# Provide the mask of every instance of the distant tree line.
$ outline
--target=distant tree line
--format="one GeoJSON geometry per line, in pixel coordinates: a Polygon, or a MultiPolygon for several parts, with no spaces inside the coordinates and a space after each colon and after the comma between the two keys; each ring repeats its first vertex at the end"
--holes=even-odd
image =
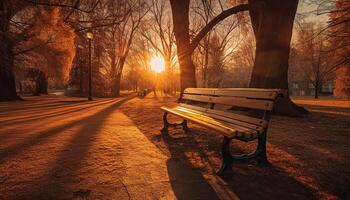
{"type": "MultiPolygon", "coordinates": [[[[166,93],[182,92],[186,87],[244,87],[289,89],[289,79],[295,73],[300,75],[314,86],[316,98],[324,83],[335,80],[335,95],[349,99],[349,0],[336,0],[323,3],[311,0],[306,0],[318,6],[317,14],[330,15],[330,21],[323,25],[308,23],[295,17],[299,1],[295,0],[280,1],[276,0],[233,0],[228,2],[223,0],[216,1],[212,0],[197,1],[185,0],[181,1],[171,0],[89,0],[85,1],[73,0],[57,1],[5,0],[0,2],[0,53],[0,100],[20,99],[17,91],[25,90],[26,85],[31,85],[33,94],[47,93],[47,89],[50,84],[74,90],[75,95],[84,95],[87,91],[87,47],[86,30],[93,31],[93,90],[95,96],[119,96],[121,89],[131,89],[136,90],[146,88],[159,89],[166,93]],[[164,58],[165,70],[158,75],[150,70],[150,62],[155,55],[164,58]]],[[[277,103],[276,112],[298,116],[308,112],[296,105],[287,96],[277,103]]]]}

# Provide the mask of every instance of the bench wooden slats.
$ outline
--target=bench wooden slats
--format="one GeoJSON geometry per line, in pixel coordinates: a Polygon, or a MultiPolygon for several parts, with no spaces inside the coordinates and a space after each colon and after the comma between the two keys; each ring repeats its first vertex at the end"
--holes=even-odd
{"type": "MultiPolygon", "coordinates": [[[[180,108],[176,107],[176,109],[186,109],[186,108],[191,110],[192,111],[199,112],[200,114],[209,116],[215,119],[221,120],[227,122],[231,124],[234,124],[238,126],[243,127],[250,129],[256,130],[260,132],[264,130],[264,127],[258,125],[252,124],[245,122],[237,120],[223,116],[208,112],[199,111],[199,110],[192,108],[184,107],[183,108],[181,104],[179,107],[180,108]]],[[[196,107],[195,105],[194,107],[196,107]]]]}
{"type": "Polygon", "coordinates": [[[184,104],[180,103],[181,106],[184,107],[199,111],[213,114],[229,118],[239,121],[245,122],[256,125],[264,127],[266,127],[268,123],[269,122],[260,118],[248,117],[250,116],[236,114],[236,113],[229,112],[218,110],[210,109],[192,105],[184,104]]]}
{"type": "Polygon", "coordinates": [[[268,99],[273,100],[275,99],[277,95],[281,93],[281,90],[277,89],[262,89],[242,88],[187,88],[184,92],[184,94],[196,94],[211,95],[224,96],[239,97],[243,97],[257,99],[268,99]]]}
{"type": "MultiPolygon", "coordinates": [[[[233,126],[239,127],[243,127],[249,129],[255,130],[260,132],[264,130],[264,128],[260,126],[255,126],[257,125],[247,123],[245,122],[240,121],[231,119],[226,117],[214,114],[202,112],[200,111],[195,111],[191,109],[190,111],[192,112],[196,112],[199,114],[208,116],[213,118],[214,119],[223,121],[229,123],[233,126]]],[[[186,111],[186,108],[182,107],[178,107],[174,108],[174,109],[186,111]]]]}
{"type": "Polygon", "coordinates": [[[185,131],[188,130],[187,121],[193,122],[216,131],[224,136],[221,152],[222,158],[222,165],[219,172],[223,172],[231,169],[233,160],[247,160],[257,158],[259,163],[267,164],[266,144],[267,130],[270,119],[272,109],[276,99],[286,94],[285,90],[274,89],[224,88],[187,88],[182,96],[178,105],[172,108],[160,107],[164,112],[163,118],[164,126],[161,133],[168,133],[168,127],[181,125],[185,131]],[[258,138],[257,148],[253,153],[249,154],[232,156],[230,152],[230,142],[233,138],[247,142],[258,138]],[[182,123],[169,123],[167,119],[168,112],[183,119],[182,123]]]}
{"type": "MultiPolygon", "coordinates": [[[[259,127],[255,126],[251,126],[249,127],[247,123],[246,125],[248,126],[241,126],[233,121],[227,118],[221,116],[213,115],[206,113],[205,113],[198,111],[192,110],[179,106],[172,109],[176,111],[185,112],[191,114],[193,114],[201,119],[206,118],[210,120],[207,122],[215,124],[217,123],[220,124],[227,124],[237,130],[242,131],[246,131],[255,133],[260,130],[259,127]]],[[[261,127],[260,127],[260,128],[264,129],[261,127]]]]}
{"type": "Polygon", "coordinates": [[[257,100],[244,98],[234,97],[222,97],[198,95],[187,94],[183,94],[183,99],[210,103],[228,105],[233,106],[237,106],[241,107],[248,108],[263,110],[272,110],[273,105],[273,101],[263,100],[257,100]]]}
{"type": "Polygon", "coordinates": [[[186,110],[182,108],[172,108],[172,109],[164,107],[161,107],[162,110],[172,113],[176,115],[184,118],[195,123],[197,123],[207,127],[215,130],[223,134],[227,137],[231,138],[236,137],[242,137],[248,139],[252,139],[256,138],[259,133],[259,131],[228,123],[224,121],[220,121],[210,117],[197,112],[191,112],[190,110],[186,110]]]}
{"type": "Polygon", "coordinates": [[[199,119],[194,118],[187,115],[188,114],[183,114],[175,111],[172,109],[167,108],[165,107],[161,107],[161,109],[167,112],[172,113],[178,116],[182,117],[191,121],[202,125],[206,127],[210,128],[214,130],[216,130],[229,136],[230,137],[235,134],[235,130],[228,127],[223,127],[215,125],[208,123],[205,122],[199,119]]]}

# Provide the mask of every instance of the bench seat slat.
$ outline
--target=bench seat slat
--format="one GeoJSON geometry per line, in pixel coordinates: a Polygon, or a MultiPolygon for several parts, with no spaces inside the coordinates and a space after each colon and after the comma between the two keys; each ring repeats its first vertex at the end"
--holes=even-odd
{"type": "Polygon", "coordinates": [[[207,112],[203,111],[199,111],[199,110],[186,107],[182,107],[182,105],[174,108],[174,109],[180,110],[184,110],[184,111],[188,110],[191,112],[196,112],[202,115],[205,115],[211,117],[215,119],[224,121],[229,123],[232,124],[236,125],[240,127],[244,127],[250,129],[257,130],[260,132],[261,132],[265,129],[262,126],[248,123],[223,116],[207,112]]]}
{"type": "Polygon", "coordinates": [[[256,138],[260,131],[247,128],[233,124],[228,123],[224,121],[218,120],[205,115],[203,115],[197,112],[190,112],[192,111],[188,109],[186,110],[183,109],[162,107],[160,108],[165,111],[181,117],[204,126],[218,131],[222,133],[226,136],[230,138],[240,138],[246,141],[248,141],[256,138]]]}
{"type": "Polygon", "coordinates": [[[266,127],[268,123],[267,121],[260,118],[256,118],[247,116],[225,111],[217,110],[206,108],[201,107],[187,104],[184,104],[180,103],[180,106],[203,112],[209,113],[217,115],[222,116],[236,120],[249,123],[252,124],[264,127],[266,127]]]}
{"type": "Polygon", "coordinates": [[[262,110],[272,110],[273,105],[273,101],[263,100],[258,100],[242,98],[234,97],[221,97],[202,95],[196,95],[184,94],[182,98],[186,100],[190,100],[194,101],[211,103],[218,104],[228,105],[233,106],[237,106],[247,108],[257,109],[262,110]]]}
{"type": "MultiPolygon", "coordinates": [[[[242,126],[235,123],[232,123],[231,119],[230,121],[229,119],[214,115],[210,115],[210,113],[205,113],[194,110],[193,110],[179,106],[177,107],[171,108],[174,110],[187,113],[191,115],[195,115],[202,119],[205,118],[206,118],[210,121],[214,121],[215,124],[218,120],[220,124],[229,124],[229,126],[234,127],[234,129],[241,131],[252,132],[260,131],[264,129],[260,129],[255,126],[253,127],[242,126]]],[[[260,128],[262,128],[261,126],[260,128]]]]}
{"type": "Polygon", "coordinates": [[[188,88],[183,92],[186,94],[196,94],[211,95],[224,96],[239,97],[243,97],[257,99],[267,99],[274,100],[277,96],[278,95],[283,93],[283,91],[279,89],[267,89],[237,88],[188,88]]]}

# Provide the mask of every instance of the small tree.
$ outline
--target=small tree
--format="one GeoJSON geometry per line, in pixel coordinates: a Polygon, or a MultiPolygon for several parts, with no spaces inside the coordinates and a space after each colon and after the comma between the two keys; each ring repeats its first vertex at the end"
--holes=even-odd
{"type": "Polygon", "coordinates": [[[74,43],[75,39],[75,34],[73,29],[60,18],[60,10],[57,8],[48,8],[46,9],[39,9],[35,15],[34,19],[35,21],[26,32],[26,37],[18,42],[13,49],[13,54],[15,59],[14,66],[16,68],[25,67],[29,68],[29,76],[33,79],[36,84],[34,93],[35,95],[46,94],[48,86],[48,77],[52,77],[62,83],[67,82],[75,53],[75,47],[74,43]]]}
{"type": "Polygon", "coordinates": [[[323,28],[313,23],[303,23],[300,27],[298,34],[298,44],[296,51],[296,59],[300,59],[299,68],[303,71],[299,71],[299,76],[301,75],[305,77],[312,84],[314,88],[314,97],[317,98],[319,97],[319,92],[321,91],[324,84],[329,82],[334,79],[334,71],[331,69],[332,67],[331,59],[328,52],[326,52],[327,44],[326,35],[322,34],[317,34],[323,28]]]}
{"type": "Polygon", "coordinates": [[[331,58],[333,69],[331,70],[336,70],[336,74],[335,89],[334,93],[337,97],[348,98],[350,97],[350,34],[350,14],[349,10],[350,6],[350,0],[335,0],[335,7],[328,11],[331,17],[328,27],[329,31],[328,35],[330,39],[330,46],[327,51],[332,55],[332,60],[331,58]]]}

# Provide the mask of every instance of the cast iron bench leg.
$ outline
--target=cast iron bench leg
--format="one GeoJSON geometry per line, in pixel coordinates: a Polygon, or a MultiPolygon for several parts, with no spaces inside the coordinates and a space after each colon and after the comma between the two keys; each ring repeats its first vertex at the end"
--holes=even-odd
{"type": "Polygon", "coordinates": [[[187,120],[183,120],[183,122],[181,123],[184,131],[188,131],[189,129],[187,124],[187,120]]]}
{"type": "Polygon", "coordinates": [[[266,150],[266,141],[267,133],[266,135],[267,130],[266,129],[263,133],[258,136],[258,151],[260,151],[260,154],[259,154],[257,159],[259,163],[260,164],[264,165],[268,165],[269,163],[267,159],[266,150]]]}
{"type": "Polygon", "coordinates": [[[168,132],[169,125],[170,126],[174,127],[181,126],[182,126],[183,130],[185,131],[189,130],[188,126],[187,125],[187,121],[186,119],[184,120],[180,123],[169,123],[167,119],[168,112],[164,112],[163,119],[163,125],[164,123],[162,130],[161,128],[161,133],[167,134],[168,132]]]}
{"type": "Polygon", "coordinates": [[[220,174],[228,171],[232,171],[232,163],[233,161],[232,156],[230,152],[230,145],[231,139],[225,136],[223,141],[221,153],[222,153],[222,165],[220,169],[217,173],[220,174]]]}
{"type": "Polygon", "coordinates": [[[164,112],[163,119],[163,128],[161,129],[161,133],[166,134],[168,133],[169,122],[167,121],[167,117],[168,113],[166,112],[164,112]]]}

